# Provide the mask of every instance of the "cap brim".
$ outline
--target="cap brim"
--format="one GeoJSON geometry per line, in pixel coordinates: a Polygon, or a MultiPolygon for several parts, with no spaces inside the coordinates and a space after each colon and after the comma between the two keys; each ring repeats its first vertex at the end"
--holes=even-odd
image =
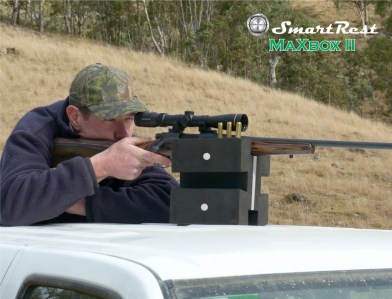
{"type": "Polygon", "coordinates": [[[107,120],[114,119],[119,116],[131,113],[143,112],[148,111],[147,107],[137,99],[131,99],[133,100],[128,100],[112,102],[107,103],[99,105],[92,105],[88,107],[92,113],[99,117],[107,120]]]}

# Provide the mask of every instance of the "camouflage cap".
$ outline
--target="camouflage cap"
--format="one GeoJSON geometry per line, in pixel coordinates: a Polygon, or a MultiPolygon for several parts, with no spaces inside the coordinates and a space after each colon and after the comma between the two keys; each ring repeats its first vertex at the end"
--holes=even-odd
{"type": "Polygon", "coordinates": [[[148,111],[147,107],[137,98],[133,85],[133,81],[129,75],[123,71],[117,68],[97,63],[86,67],[77,74],[72,83],[69,92],[70,104],[80,107],[87,107],[97,116],[104,119],[113,119],[123,114],[148,111]]]}

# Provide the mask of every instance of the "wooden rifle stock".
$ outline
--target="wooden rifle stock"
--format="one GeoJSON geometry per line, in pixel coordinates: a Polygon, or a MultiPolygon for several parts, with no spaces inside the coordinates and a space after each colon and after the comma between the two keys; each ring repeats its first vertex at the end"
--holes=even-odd
{"type": "MultiPolygon", "coordinates": [[[[51,167],[55,167],[59,163],[77,156],[86,157],[90,157],[103,151],[112,145],[116,141],[104,140],[98,140],[78,138],[54,138],[54,147],[51,164],[51,167]]],[[[266,155],[286,155],[309,154],[314,153],[314,148],[311,143],[297,142],[280,142],[258,141],[252,141],[251,146],[251,155],[255,156],[266,155]]],[[[149,141],[138,145],[138,147],[151,151],[171,159],[172,139],[159,139],[157,140],[149,141]]]]}
{"type": "Polygon", "coordinates": [[[114,143],[114,141],[104,140],[97,140],[78,138],[54,138],[54,147],[52,156],[51,167],[55,167],[59,163],[63,161],[68,160],[77,156],[86,157],[91,157],[103,151],[107,148],[114,143]]]}
{"type": "Polygon", "coordinates": [[[251,153],[253,156],[268,155],[289,155],[308,154],[312,154],[316,151],[312,144],[303,142],[276,142],[264,141],[252,140],[251,147],[251,153]]]}

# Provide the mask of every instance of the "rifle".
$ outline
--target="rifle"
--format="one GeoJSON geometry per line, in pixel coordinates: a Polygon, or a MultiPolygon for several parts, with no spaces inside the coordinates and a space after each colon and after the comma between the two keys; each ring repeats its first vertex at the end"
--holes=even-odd
{"type": "MultiPolygon", "coordinates": [[[[246,114],[228,114],[212,116],[206,115],[197,116],[191,111],[187,111],[183,114],[171,115],[166,113],[144,112],[135,114],[135,125],[141,127],[170,127],[168,132],[158,133],[155,140],[138,145],[141,148],[161,155],[171,159],[172,157],[172,144],[174,140],[184,138],[242,138],[251,140],[251,156],[276,155],[287,155],[314,154],[316,147],[333,147],[383,149],[392,149],[392,143],[376,142],[364,142],[342,141],[326,140],[294,139],[241,136],[241,133],[246,131],[248,127],[248,118],[246,114]],[[199,134],[192,134],[184,133],[184,130],[189,127],[199,127],[199,134]]],[[[55,138],[51,165],[54,166],[60,162],[76,156],[90,157],[106,149],[116,141],[94,140],[78,138],[74,139],[64,138],[55,138]]]]}
{"type": "MultiPolygon", "coordinates": [[[[172,171],[180,173],[180,186],[171,190],[170,199],[170,222],[180,224],[233,224],[264,225],[268,224],[268,194],[260,193],[262,177],[270,174],[270,155],[281,155],[314,154],[316,146],[385,149],[392,149],[392,143],[360,142],[321,140],[271,138],[240,136],[248,128],[248,117],[244,114],[229,114],[213,116],[203,115],[197,116],[191,111],[187,111],[183,114],[172,115],[164,113],[145,112],[136,114],[134,119],[137,127],[170,127],[168,132],[158,133],[155,140],[138,145],[139,147],[172,159],[172,171]],[[187,127],[197,127],[200,132],[195,134],[183,133],[187,127]]],[[[65,159],[69,159],[75,156],[92,156],[108,148],[114,141],[58,138],[54,140],[53,166],[65,159]]]]}

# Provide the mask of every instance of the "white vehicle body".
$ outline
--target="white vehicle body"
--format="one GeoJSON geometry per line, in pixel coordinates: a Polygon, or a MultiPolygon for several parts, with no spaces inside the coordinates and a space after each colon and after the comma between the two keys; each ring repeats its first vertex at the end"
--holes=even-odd
{"type": "MultiPolygon", "coordinates": [[[[198,225],[180,226],[167,224],[122,225],[116,224],[59,224],[55,225],[22,227],[0,227],[0,298],[24,298],[28,286],[44,282],[50,285],[80,289],[85,288],[106,298],[132,298],[143,299],[178,298],[169,296],[171,282],[200,280],[214,278],[258,276],[276,274],[363,270],[384,270],[392,277],[392,231],[380,230],[309,227],[275,226],[238,226],[198,225]]],[[[216,298],[255,298],[257,297],[217,297],[216,298]]]]}

